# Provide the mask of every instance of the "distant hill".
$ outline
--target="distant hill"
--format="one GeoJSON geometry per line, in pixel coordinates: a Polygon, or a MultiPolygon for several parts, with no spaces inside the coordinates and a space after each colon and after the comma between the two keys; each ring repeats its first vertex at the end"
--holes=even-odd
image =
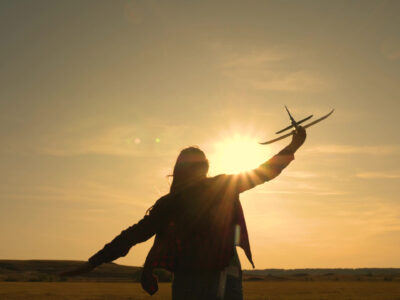
{"type": "Polygon", "coordinates": [[[280,281],[284,280],[305,281],[384,281],[400,281],[400,268],[354,268],[356,269],[349,268],[315,269],[309,268],[311,269],[275,269],[253,270],[244,270],[244,280],[259,280],[280,281]]]}
{"type": "MultiPolygon", "coordinates": [[[[103,264],[91,272],[81,276],[64,278],[57,275],[63,271],[69,270],[85,262],[82,261],[46,260],[0,260],[0,281],[91,281],[114,282],[138,282],[140,279],[142,268],[138,267],[125,266],[112,263],[103,264]]],[[[358,269],[292,269],[288,270],[282,269],[244,270],[244,280],[253,281],[259,280],[268,281],[330,281],[334,280],[347,281],[400,281],[400,268],[360,268],[358,269]]],[[[160,281],[171,281],[172,277],[170,273],[164,270],[156,270],[156,274],[160,281]]]]}
{"type": "MultiPolygon", "coordinates": [[[[64,278],[57,275],[61,272],[69,270],[84,263],[84,261],[52,260],[0,260],[0,281],[82,281],[127,282],[135,282],[140,280],[142,268],[138,267],[125,266],[112,263],[103,264],[91,272],[80,276],[64,278]]],[[[172,277],[169,272],[162,270],[157,270],[156,274],[160,281],[170,281],[172,277]]]]}

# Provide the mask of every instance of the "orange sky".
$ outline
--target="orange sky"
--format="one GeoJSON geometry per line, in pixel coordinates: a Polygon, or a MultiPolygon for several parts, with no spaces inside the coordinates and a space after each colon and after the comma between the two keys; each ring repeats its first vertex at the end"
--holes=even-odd
{"type": "MultiPolygon", "coordinates": [[[[138,221],[159,196],[168,192],[168,175],[181,148],[197,144],[210,157],[211,175],[254,167],[284,147],[289,139],[266,147],[256,143],[273,137],[275,132],[288,124],[284,103],[298,119],[313,114],[319,117],[335,107],[335,113],[327,120],[309,130],[307,141],[292,164],[276,179],[241,195],[256,268],[351,267],[400,267],[400,170],[398,122],[400,87],[400,1],[154,1],[97,1],[0,1],[0,12],[2,45],[0,49],[0,165],[0,259],[87,259],[122,230],[138,221]]],[[[142,265],[151,241],[132,249],[129,255],[116,262],[131,265],[142,265]]],[[[251,266],[242,258],[243,268],[251,266]]]]}

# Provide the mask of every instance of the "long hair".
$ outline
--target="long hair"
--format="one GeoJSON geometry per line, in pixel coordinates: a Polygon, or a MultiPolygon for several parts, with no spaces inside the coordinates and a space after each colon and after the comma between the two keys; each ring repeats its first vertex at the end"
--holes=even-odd
{"type": "MultiPolygon", "coordinates": [[[[193,183],[206,177],[209,168],[209,164],[204,152],[197,147],[192,146],[184,149],[181,151],[176,161],[172,175],[173,179],[170,188],[170,194],[193,183]]],[[[159,202],[161,198],[152,206],[146,211],[146,215],[150,214],[155,205],[159,202]]]]}
{"type": "Polygon", "coordinates": [[[209,168],[209,164],[204,152],[197,147],[189,147],[182,150],[179,155],[176,161],[173,172],[173,180],[170,188],[170,192],[174,192],[181,188],[190,184],[202,178],[206,177],[209,168]]]}

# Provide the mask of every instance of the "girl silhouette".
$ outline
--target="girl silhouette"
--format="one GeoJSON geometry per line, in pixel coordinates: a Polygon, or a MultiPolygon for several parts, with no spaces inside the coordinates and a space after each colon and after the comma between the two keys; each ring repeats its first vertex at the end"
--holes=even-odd
{"type": "Polygon", "coordinates": [[[294,154],[305,141],[306,133],[305,128],[299,127],[293,135],[291,143],[270,159],[253,170],[233,175],[224,174],[213,177],[207,177],[209,163],[204,153],[199,148],[191,147],[182,150],[177,159],[173,172],[173,180],[168,194],[158,199],[139,222],[123,231],[79,268],[61,274],[65,276],[79,275],[92,270],[100,264],[112,261],[127,254],[132,246],[145,241],[155,235],[154,243],[145,261],[141,279],[142,286],[149,294],[153,294],[158,290],[157,281],[152,272],[153,268],[162,268],[173,272],[172,300],[201,300],[224,299],[239,300],[243,299],[242,284],[242,273],[236,247],[241,247],[254,268],[245,221],[239,198],[239,194],[276,177],[294,158],[294,154]]]}

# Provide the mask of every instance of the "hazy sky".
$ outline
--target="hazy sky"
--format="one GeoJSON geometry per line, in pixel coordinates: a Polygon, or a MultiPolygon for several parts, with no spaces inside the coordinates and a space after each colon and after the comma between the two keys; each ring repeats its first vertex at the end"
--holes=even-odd
{"type": "MultiPolygon", "coordinates": [[[[210,158],[212,175],[244,168],[255,167],[285,146],[289,139],[266,147],[256,143],[272,138],[275,132],[289,123],[282,105],[287,104],[297,119],[312,114],[319,117],[335,107],[335,113],[328,119],[308,131],[308,139],[290,166],[276,179],[241,195],[256,268],[348,267],[400,267],[400,141],[398,119],[400,111],[400,1],[26,1],[2,0],[0,4],[0,171],[0,259],[87,259],[126,227],[136,223],[159,197],[168,192],[168,175],[180,150],[186,146],[199,145],[210,158]]],[[[134,247],[128,256],[117,261],[121,264],[142,265],[152,241],[134,247]]],[[[241,254],[244,269],[251,267],[241,254]]]]}

